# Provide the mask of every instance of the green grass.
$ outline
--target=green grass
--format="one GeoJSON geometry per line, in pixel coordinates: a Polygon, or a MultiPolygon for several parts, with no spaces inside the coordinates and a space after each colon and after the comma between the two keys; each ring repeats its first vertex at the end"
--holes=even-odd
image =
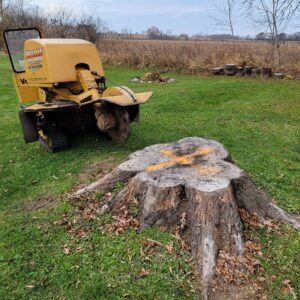
{"type": "MultiPolygon", "coordinates": [[[[141,75],[142,71],[106,68],[106,76],[115,82],[132,87],[135,91],[154,90],[152,101],[142,107],[140,124],[133,124],[131,137],[124,146],[118,146],[96,135],[78,137],[72,141],[71,149],[50,155],[37,143],[24,145],[18,118],[18,104],[11,78],[8,57],[0,56],[0,221],[0,299],[63,299],[121,299],[125,297],[132,299],[187,299],[186,293],[190,288],[179,288],[178,279],[168,271],[170,266],[176,269],[182,281],[187,285],[187,279],[184,275],[185,253],[175,254],[164,253],[144,266],[152,271],[149,276],[137,280],[137,273],[143,264],[140,254],[140,245],[146,236],[167,244],[173,237],[154,228],[140,234],[129,230],[118,236],[112,236],[99,230],[102,218],[90,223],[93,229],[87,239],[77,239],[53,223],[75,209],[62,199],[52,208],[34,212],[24,211],[22,203],[42,197],[58,195],[71,189],[78,181],[77,174],[92,162],[112,157],[119,162],[133,151],[152,144],[173,141],[189,136],[199,136],[218,140],[225,145],[238,165],[242,168],[284,209],[291,213],[300,214],[300,85],[298,81],[269,81],[220,77],[216,78],[175,75],[178,81],[174,84],[164,85],[135,84],[128,81],[132,76],[141,75]],[[64,255],[63,248],[64,244],[84,248],[83,252],[64,255]],[[129,251],[134,257],[130,263],[126,258],[129,251]]],[[[262,231],[256,234],[263,240],[265,257],[263,264],[267,277],[267,291],[272,299],[293,299],[291,294],[281,295],[282,280],[289,279],[300,296],[300,273],[299,268],[300,234],[291,230],[281,238],[262,231]]]]}

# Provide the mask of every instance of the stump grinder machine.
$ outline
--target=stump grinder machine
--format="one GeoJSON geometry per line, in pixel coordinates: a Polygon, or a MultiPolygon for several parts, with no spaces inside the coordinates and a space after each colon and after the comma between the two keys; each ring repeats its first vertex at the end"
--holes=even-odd
{"type": "Polygon", "coordinates": [[[67,146],[67,137],[71,135],[84,134],[98,129],[117,143],[124,143],[129,136],[131,122],[139,120],[139,106],[150,99],[152,92],[135,93],[125,86],[106,87],[106,82],[100,57],[94,44],[80,39],[43,39],[38,28],[30,28],[4,31],[4,37],[12,66],[13,70],[13,80],[21,106],[19,114],[25,142],[30,143],[38,140],[50,151],[56,151],[67,146]]]}

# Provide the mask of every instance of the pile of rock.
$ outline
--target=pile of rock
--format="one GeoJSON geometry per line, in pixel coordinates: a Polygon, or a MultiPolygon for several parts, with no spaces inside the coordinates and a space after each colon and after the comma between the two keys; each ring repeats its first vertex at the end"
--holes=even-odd
{"type": "Polygon", "coordinates": [[[147,83],[151,83],[155,84],[162,83],[172,83],[176,82],[176,79],[174,78],[165,78],[163,77],[158,73],[153,72],[155,73],[147,72],[142,78],[137,76],[132,78],[131,80],[132,82],[147,83]]]}
{"type": "Polygon", "coordinates": [[[216,75],[238,76],[241,77],[245,76],[248,77],[257,77],[262,76],[263,78],[267,78],[284,79],[285,76],[284,73],[273,72],[271,68],[267,67],[260,68],[254,67],[250,65],[247,65],[243,67],[239,67],[234,64],[227,64],[223,67],[219,67],[211,69],[211,74],[216,75]]]}

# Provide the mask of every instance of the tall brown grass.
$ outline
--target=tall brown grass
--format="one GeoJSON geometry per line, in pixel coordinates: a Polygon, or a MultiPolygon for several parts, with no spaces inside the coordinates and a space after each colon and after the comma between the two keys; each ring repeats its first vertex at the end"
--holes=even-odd
{"type": "Polygon", "coordinates": [[[221,41],[171,41],[141,40],[106,40],[100,41],[98,46],[100,50],[103,62],[110,65],[137,68],[154,68],[163,71],[174,71],[191,74],[199,74],[206,73],[210,68],[223,66],[224,64],[233,63],[242,66],[247,64],[259,67],[273,67],[273,71],[283,71],[293,73],[300,69],[300,43],[294,42],[286,42],[281,46],[282,60],[281,67],[274,68],[271,59],[271,43],[263,41],[240,41],[236,43],[235,54],[231,42],[221,41]]]}

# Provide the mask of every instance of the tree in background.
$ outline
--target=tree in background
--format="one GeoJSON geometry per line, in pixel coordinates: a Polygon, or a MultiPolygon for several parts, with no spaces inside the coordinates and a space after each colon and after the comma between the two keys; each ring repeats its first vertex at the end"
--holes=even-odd
{"type": "Polygon", "coordinates": [[[160,29],[154,26],[150,27],[146,32],[146,33],[148,37],[148,38],[153,39],[161,39],[163,34],[162,31],[158,30],[160,29]]]}
{"type": "Polygon", "coordinates": [[[121,30],[122,38],[129,39],[133,38],[132,37],[132,31],[130,30],[131,29],[125,28],[121,30]]]}
{"type": "MultiPolygon", "coordinates": [[[[4,0],[0,0],[1,9],[0,16],[0,31],[12,28],[33,27],[33,26],[38,27],[43,27],[46,23],[46,19],[42,15],[38,6],[26,6],[22,0],[9,1],[7,2],[4,0]]],[[[3,38],[1,33],[0,38],[0,48],[4,48],[4,43],[3,38]]]]}
{"type": "Polygon", "coordinates": [[[65,38],[78,38],[86,40],[95,43],[101,38],[103,33],[107,30],[105,23],[101,18],[93,16],[92,14],[85,14],[79,17],[73,13],[73,11],[64,7],[59,7],[50,14],[47,19],[47,23],[45,27],[45,32],[48,37],[65,38]]]}
{"type": "MultiPolygon", "coordinates": [[[[38,6],[34,6],[27,3],[22,0],[0,0],[0,31],[13,28],[37,27],[41,28],[46,37],[67,38],[79,38],[88,40],[94,43],[101,39],[106,29],[105,24],[101,18],[92,16],[92,14],[79,17],[74,14],[71,10],[64,7],[57,8],[46,17],[38,6]]],[[[1,34],[0,39],[0,49],[5,48],[3,39],[1,34]]]]}
{"type": "Polygon", "coordinates": [[[10,2],[6,0],[0,0],[0,21],[2,21],[4,17],[5,14],[9,8],[10,4],[10,2]]]}
{"type": "Polygon", "coordinates": [[[222,7],[218,7],[217,5],[215,10],[217,10],[220,16],[221,17],[217,17],[213,16],[212,19],[215,20],[217,26],[221,27],[222,29],[230,32],[233,48],[234,54],[236,49],[235,41],[234,20],[234,12],[237,6],[237,1],[235,0],[224,0],[223,5],[222,7]]]}
{"type": "Polygon", "coordinates": [[[74,33],[77,19],[76,18],[76,17],[71,10],[66,8],[67,7],[59,7],[52,11],[50,15],[48,16],[47,21],[47,27],[45,31],[49,37],[64,38],[71,37],[74,33]]]}
{"type": "Polygon", "coordinates": [[[300,4],[300,0],[244,0],[243,3],[246,7],[247,11],[252,17],[253,22],[261,27],[267,28],[271,37],[272,45],[272,58],[273,64],[277,67],[281,65],[281,53],[280,48],[282,40],[281,35],[289,25],[291,21],[295,16],[297,11],[299,10],[300,4]]]}
{"type": "Polygon", "coordinates": [[[178,37],[178,39],[183,40],[189,40],[189,35],[185,33],[181,33],[178,37]]]}

